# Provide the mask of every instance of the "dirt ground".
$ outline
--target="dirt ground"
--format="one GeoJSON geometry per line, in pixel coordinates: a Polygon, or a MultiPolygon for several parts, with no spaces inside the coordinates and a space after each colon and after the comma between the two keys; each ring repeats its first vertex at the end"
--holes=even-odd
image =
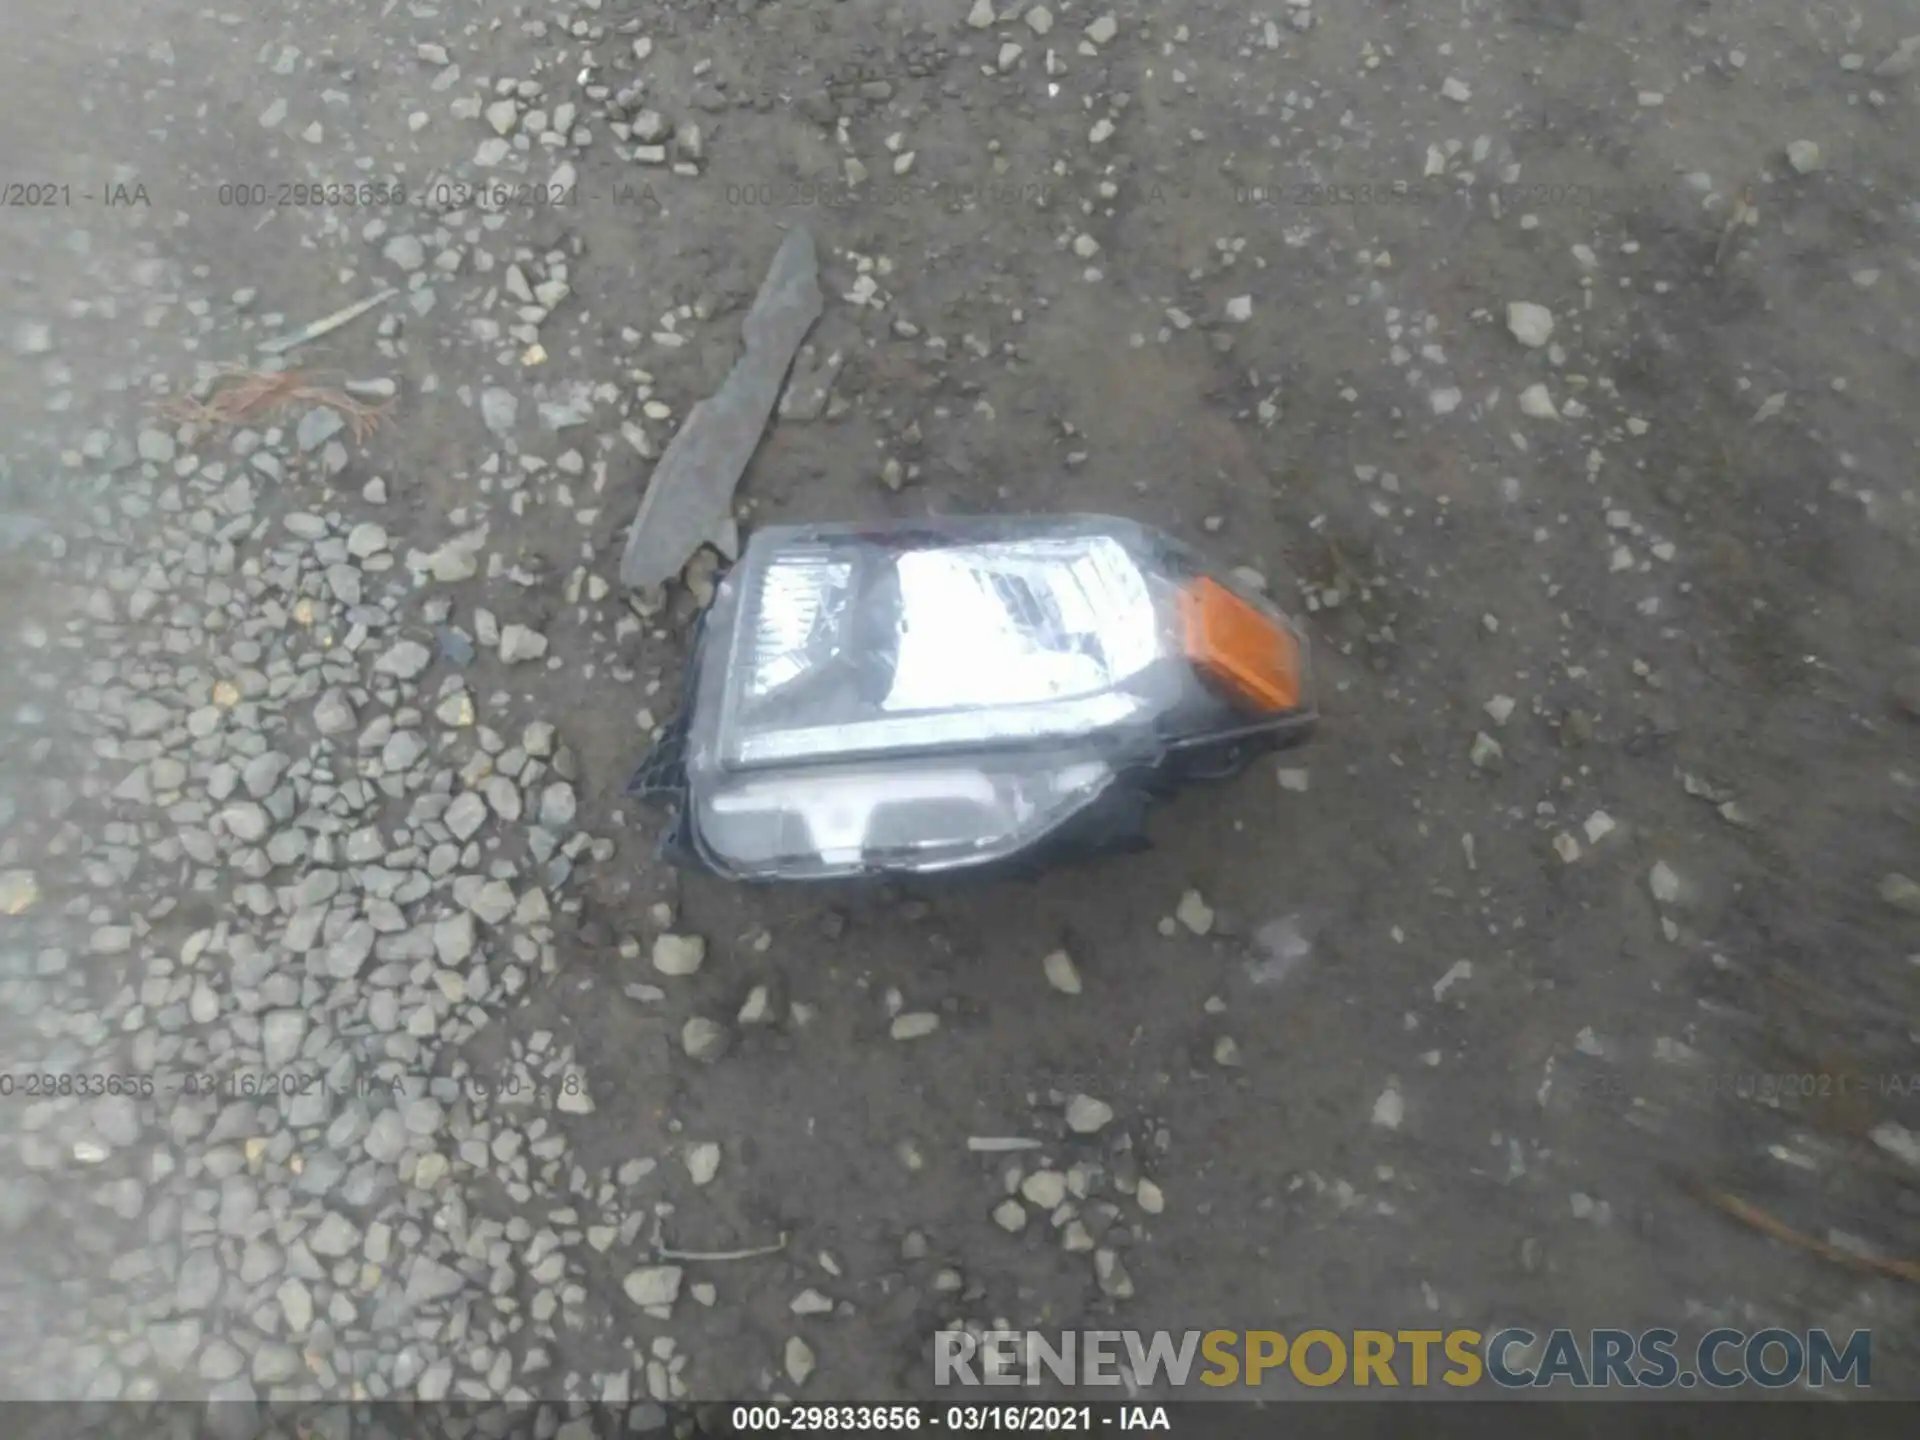
{"type": "MultiPolygon", "coordinates": [[[[203,436],[192,464],[135,445],[155,402],[260,342],[393,285],[390,302],[294,353],[300,365],[394,383],[393,407],[337,471],[317,457],[260,486],[250,515],[380,523],[397,557],[487,525],[485,554],[520,570],[394,589],[396,625],[526,624],[549,642],[539,663],[512,667],[483,639],[466,681],[507,735],[545,718],[573,749],[579,830],[612,843],[555,883],[547,962],[413,1054],[421,1071],[498,1068],[555,1036],[593,1085],[592,1113],[540,1112],[587,1174],[658,1156],[645,1199],[672,1248],[779,1253],[685,1266],[713,1294],[653,1315],[621,1294],[638,1242],[569,1245],[561,1324],[485,1331],[485,1265],[466,1338],[374,1303],[336,1313],[344,1387],[389,1333],[485,1383],[574,1396],[631,1367],[634,1399],[929,1396],[932,1332],[954,1323],[1152,1328],[1872,1328],[1876,1394],[1918,1395],[1911,1268],[1920,1202],[1920,887],[1919,612],[1920,40],[1904,6],[1478,0],[1014,7],[836,3],[193,5],[137,0],[105,17],[19,0],[4,73],[6,542],[5,871],[39,870],[46,902],[0,920],[12,1072],[133,1046],[154,1013],[130,1001],[195,927],[244,922],[233,879],[151,852],[179,808],[115,809],[128,758],[61,697],[105,684],[88,596],[131,552],[93,560],[109,521],[159,533],[169,483],[218,489],[246,464],[203,436]],[[695,601],[684,586],[632,608],[615,570],[652,458],[738,354],[740,317],[787,226],[814,231],[828,303],[800,365],[833,399],[776,421],[738,492],[741,524],[1081,510],[1142,519],[1260,576],[1312,636],[1325,715],[1310,745],[1157,812],[1151,851],[1012,885],[738,889],[658,862],[659,819],[622,793],[655,725],[672,714],[695,601]],[[1010,1166],[1088,1166],[1080,1250],[1038,1209],[1017,1234],[996,1221],[1010,1166]],[[97,937],[181,885],[198,919],[142,922],[126,954],[97,937]],[[663,928],[706,941],[698,974],[662,979],[646,958],[663,928]],[[1113,1109],[1097,1135],[1070,1133],[1062,1110],[1079,1093],[1113,1109]],[[313,182],[408,188],[352,204],[293,192],[313,182]],[[684,1053],[692,1016],[724,1027],[717,1059],[684,1053]],[[972,1154],[969,1135],[1039,1137],[1039,1152],[972,1154]],[[1551,338],[1523,344],[1512,303],[1550,311],[1551,338]],[[719,1173],[696,1185],[682,1154],[715,1142],[719,1173]],[[623,158],[641,138],[658,111],[663,163],[623,158]],[[1051,986],[1042,959],[1067,951],[1080,993],[1051,986]],[[900,1012],[937,1014],[933,1034],[893,1039],[900,1012]],[[519,398],[505,426],[482,418],[492,390],[519,398]],[[508,266],[565,291],[521,298],[508,266]]],[[[6,1361],[16,1395],[221,1381],[196,1355],[227,1324],[261,1394],[272,1277],[241,1280],[169,1368],[101,1311],[175,1324],[179,1207],[228,1183],[162,1122],[114,1151],[134,1198],[69,1160],[29,1162],[41,1120],[16,1096],[0,1157],[11,1187],[6,1361]]],[[[426,1245],[446,1211],[566,1229],[554,1196],[489,1165],[485,1139],[430,1205],[388,1166],[352,1196],[353,1220],[426,1245]]],[[[150,625],[208,601],[208,572],[170,550],[150,625]]],[[[107,669],[161,665],[173,641],[120,615],[107,669]]],[[[208,1029],[260,1044],[256,1005],[215,980],[208,1029]]],[[[181,663],[218,671],[210,630],[181,663]]],[[[239,562],[280,542],[239,527],[239,562]]],[[[389,1358],[370,1393],[405,1393],[389,1358]]]]}

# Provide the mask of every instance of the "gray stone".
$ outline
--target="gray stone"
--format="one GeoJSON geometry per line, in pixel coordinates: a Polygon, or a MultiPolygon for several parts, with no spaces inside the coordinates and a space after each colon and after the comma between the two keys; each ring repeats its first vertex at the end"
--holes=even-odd
{"type": "Polygon", "coordinates": [[[677,1265],[643,1267],[630,1272],[623,1282],[623,1288],[630,1301],[644,1307],[658,1307],[671,1306],[678,1297],[684,1271],[677,1265]]]}
{"type": "Polygon", "coordinates": [[[242,769],[242,781],[249,794],[259,799],[270,795],[292,762],[288,757],[275,751],[268,751],[249,760],[242,769]]]}
{"type": "Polygon", "coordinates": [[[311,452],[318,449],[344,429],[345,422],[337,411],[325,406],[316,406],[304,412],[296,428],[296,443],[302,452],[311,452]]]}
{"type": "Polygon", "coordinates": [[[360,1233],[353,1223],[337,1212],[327,1212],[306,1239],[307,1248],[315,1255],[327,1258],[340,1258],[356,1252],[362,1243],[360,1233]]]}
{"type": "Polygon", "coordinates": [[[518,410],[518,398],[511,392],[501,387],[491,387],[481,394],[481,409],[483,421],[488,429],[496,435],[505,436],[510,434],[517,424],[518,410]]]}
{"type": "Polygon", "coordinates": [[[1114,1113],[1111,1107],[1103,1102],[1083,1094],[1077,1094],[1070,1101],[1064,1114],[1070,1130],[1078,1134],[1093,1134],[1104,1128],[1113,1119],[1114,1113]]]}
{"type": "Polygon", "coordinates": [[[368,922],[358,919],[328,948],[326,959],[327,973],[338,979],[352,979],[357,977],[371,955],[377,939],[376,933],[368,922]]]}
{"type": "Polygon", "coordinates": [[[657,936],[652,947],[652,965],[662,974],[678,977],[694,974],[701,968],[705,957],[705,943],[703,937],[669,934],[657,936]]]}
{"type": "Polygon", "coordinates": [[[465,1278],[453,1269],[425,1256],[417,1256],[409,1267],[405,1288],[405,1299],[411,1305],[429,1304],[453,1296],[466,1286],[465,1278]]]}
{"type": "Polygon", "coordinates": [[[417,237],[401,233],[391,238],[383,248],[383,256],[389,262],[404,271],[411,272],[418,270],[426,263],[425,248],[417,237]]]}
{"type": "Polygon", "coordinates": [[[682,1043],[686,1054],[697,1061],[711,1062],[721,1057],[728,1047],[729,1037],[724,1027],[711,1019],[696,1016],[686,1021],[682,1030],[682,1043]]]}
{"type": "Polygon", "coordinates": [[[1095,1258],[1096,1279],[1102,1292],[1112,1298],[1129,1298],[1134,1292],[1132,1281],[1118,1253],[1110,1249],[1103,1248],[1096,1251],[1095,1258]]]}
{"type": "Polygon", "coordinates": [[[262,1022],[262,1043],[264,1063],[267,1070],[276,1071],[288,1066],[298,1057],[307,1029],[307,1016],[303,1011],[292,1009],[282,1009],[268,1012],[262,1022]]]}
{"type": "Polygon", "coordinates": [[[523,810],[522,800],[517,786],[504,775],[495,774],[482,783],[481,790],[488,804],[502,820],[510,823],[520,820],[523,810]]]}
{"type": "Polygon", "coordinates": [[[337,735],[351,730],[357,721],[354,709],[345,692],[336,687],[323,693],[315,704],[314,721],[317,729],[322,735],[329,736],[337,735]]]}
{"type": "Polygon", "coordinates": [[[1507,305],[1507,323],[1510,333],[1523,345],[1529,348],[1540,348],[1547,344],[1555,328],[1554,316],[1546,307],[1531,302],[1515,301],[1507,305]]]}
{"type": "Polygon", "coordinates": [[[239,1374],[246,1364],[245,1356],[229,1342],[222,1338],[216,1337],[209,1341],[200,1358],[199,1373],[202,1379],[213,1382],[226,1381],[239,1374]]]}
{"type": "Polygon", "coordinates": [[[94,1100],[91,1107],[91,1125],[94,1133],[113,1148],[125,1148],[134,1144],[140,1137],[142,1126],[137,1105],[133,1097],[124,1095],[117,1096],[109,1095],[94,1100]]]}
{"type": "Polygon", "coordinates": [[[1890,906],[1911,915],[1920,915],[1920,883],[1902,874],[1890,873],[1883,878],[1878,891],[1882,900],[1890,906]]]}
{"type": "Polygon", "coordinates": [[[32,321],[22,321],[16,325],[13,334],[13,347],[16,353],[22,356],[29,356],[47,353],[53,348],[53,337],[51,327],[44,322],[32,321]]]}
{"type": "Polygon", "coordinates": [[[1049,1213],[1058,1208],[1066,1198],[1067,1184],[1065,1176],[1055,1171],[1038,1171],[1026,1177],[1021,1184],[1021,1193],[1030,1203],[1049,1213]]]}
{"type": "Polygon", "coordinates": [[[1067,952],[1063,950],[1055,950],[1043,958],[1043,971],[1050,987],[1063,994],[1076,995],[1082,993],[1082,983],[1076,967],[1067,952]]]}
{"type": "Polygon", "coordinates": [[[164,704],[148,698],[140,698],[131,703],[124,712],[129,734],[137,738],[151,737],[163,733],[174,721],[174,712],[164,704]]]}
{"type": "Polygon", "coordinates": [[[790,1380],[797,1386],[804,1385],[816,1367],[815,1355],[810,1346],[800,1336],[792,1336],[787,1340],[783,1355],[784,1367],[790,1380]]]}
{"type": "Polygon", "coordinates": [[[157,1361],[165,1368],[173,1370],[183,1369],[199,1347],[203,1332],[201,1322],[197,1319],[189,1317],[148,1326],[144,1333],[157,1361]]]}
{"type": "Polygon", "coordinates": [[[383,1164],[393,1164],[404,1154],[409,1141],[403,1119],[399,1112],[389,1109],[375,1116],[363,1141],[364,1150],[374,1160],[383,1164]]]}
{"type": "Polygon", "coordinates": [[[189,1313],[207,1309],[218,1295],[223,1277],[217,1256],[210,1250],[200,1249],[189,1252],[183,1261],[176,1277],[175,1304],[178,1310],[189,1313]]]}
{"type": "Polygon", "coordinates": [[[381,765],[389,772],[400,773],[408,769],[427,752],[427,743],[418,731],[408,729],[395,732],[384,745],[381,755],[381,765]]]}
{"type": "Polygon", "coordinates": [[[276,1297],[289,1330],[296,1334],[302,1334],[311,1327],[314,1311],[311,1293],[302,1281],[294,1277],[287,1277],[276,1290],[276,1297]]]}
{"type": "Polygon", "coordinates": [[[572,825],[577,812],[577,801],[573,787],[565,782],[556,782],[547,786],[542,794],[539,810],[539,822],[543,828],[557,832],[564,830],[572,825]]]}
{"type": "Polygon", "coordinates": [[[1176,908],[1176,919],[1193,934],[1203,936],[1211,932],[1215,917],[1214,912],[1198,891],[1189,890],[1184,892],[1176,908]]]}
{"type": "Polygon", "coordinates": [[[426,669],[432,659],[432,654],[426,646],[411,640],[402,640],[385,652],[376,663],[376,670],[403,680],[413,679],[426,669]]]}
{"type": "Polygon", "coordinates": [[[231,807],[221,812],[221,819],[228,832],[243,843],[254,844],[265,838],[271,827],[271,821],[266,811],[256,804],[243,803],[231,807]]]}
{"type": "Polygon", "coordinates": [[[503,98],[487,106],[484,112],[484,118],[497,135],[504,137],[510,135],[519,123],[519,113],[517,103],[512,98],[503,98]]]}
{"type": "Polygon", "coordinates": [[[484,826],[488,818],[488,808],[481,796],[469,790],[456,797],[442,819],[450,831],[463,843],[468,840],[484,826]]]}
{"type": "Polygon", "coordinates": [[[491,926],[500,924],[514,911],[516,900],[511,888],[503,879],[489,882],[478,889],[470,903],[471,910],[481,921],[491,926]]]}
{"type": "Polygon", "coordinates": [[[512,664],[541,658],[547,653],[548,642],[545,636],[521,624],[510,624],[502,628],[499,649],[499,654],[503,663],[512,664]]]}
{"type": "Polygon", "coordinates": [[[269,1386],[283,1384],[302,1374],[305,1368],[300,1354],[289,1345],[269,1343],[260,1347],[254,1354],[251,1375],[256,1384],[269,1386]]]}
{"type": "Polygon", "coordinates": [[[436,922],[433,928],[432,941],[435,953],[442,964],[452,966],[464,963],[472,955],[476,940],[474,916],[466,910],[436,922]]]}

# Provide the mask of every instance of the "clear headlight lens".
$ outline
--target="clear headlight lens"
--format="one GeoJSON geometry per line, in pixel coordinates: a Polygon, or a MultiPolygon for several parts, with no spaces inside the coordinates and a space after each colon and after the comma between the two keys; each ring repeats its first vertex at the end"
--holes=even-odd
{"type": "Polygon", "coordinates": [[[1259,671],[1262,645],[1296,645],[1285,622],[1212,584],[1216,596],[1200,604],[1199,572],[1170,541],[1121,521],[1041,519],[760,532],[721,589],[709,617],[686,760],[695,829],[714,862],[736,874],[783,878],[883,868],[939,869],[996,858],[1043,834],[1098,797],[1123,769],[1190,735],[1251,724],[1245,698],[1270,711],[1279,692],[1241,685],[1240,703],[1221,693],[1237,671],[1200,652],[1225,635],[1259,671]]]}
{"type": "Polygon", "coordinates": [[[855,565],[817,548],[773,556],[747,602],[752,615],[735,662],[746,682],[728,696],[719,734],[723,764],[751,765],[1074,735],[1122,722],[1140,713],[1147,699],[1118,689],[1162,655],[1157,616],[1144,574],[1117,541],[1091,537],[905,551],[885,567],[865,566],[856,592],[855,565]]]}

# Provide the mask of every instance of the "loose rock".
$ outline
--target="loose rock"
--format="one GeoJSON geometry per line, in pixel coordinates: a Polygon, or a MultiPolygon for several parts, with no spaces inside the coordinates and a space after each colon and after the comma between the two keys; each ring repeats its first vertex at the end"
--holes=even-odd
{"type": "Polygon", "coordinates": [[[1909,914],[1920,915],[1920,883],[1902,874],[1893,873],[1885,876],[1880,885],[1879,893],[1883,901],[1895,908],[1909,914]]]}
{"type": "Polygon", "coordinates": [[[499,650],[500,657],[503,663],[514,664],[541,658],[547,653],[548,642],[545,636],[521,624],[509,624],[502,629],[499,650]]]}
{"type": "Polygon", "coordinates": [[[1048,983],[1054,990],[1067,995],[1077,995],[1082,993],[1082,982],[1072,959],[1065,950],[1057,950],[1048,954],[1043,961],[1043,970],[1048,983]]]}
{"type": "Polygon", "coordinates": [[[930,1012],[905,1013],[895,1018],[890,1027],[892,1038],[901,1041],[923,1038],[932,1035],[939,1027],[939,1015],[930,1012]]]}
{"type": "Polygon", "coordinates": [[[709,1063],[720,1058],[728,1047],[729,1037],[725,1028],[713,1020],[703,1017],[693,1017],[686,1022],[682,1030],[682,1044],[686,1054],[697,1061],[709,1063]]]}
{"type": "Polygon", "coordinates": [[[1552,313],[1545,307],[1531,302],[1517,301],[1509,303],[1507,310],[1507,324],[1510,331],[1521,344],[1531,348],[1539,348],[1546,345],[1553,334],[1555,323],[1552,313]]]}
{"type": "Polygon", "coordinates": [[[1198,891],[1189,889],[1182,895],[1175,912],[1175,918],[1192,933],[1199,936],[1204,936],[1211,932],[1215,921],[1215,913],[1198,891]]]}
{"type": "Polygon", "coordinates": [[[1083,1094],[1078,1094],[1071,1099],[1065,1111],[1066,1122],[1072,1131],[1079,1134],[1092,1134],[1102,1129],[1113,1119],[1114,1113],[1111,1107],[1103,1102],[1083,1094]]]}
{"type": "Polygon", "coordinates": [[[787,1339],[783,1357],[785,1370],[792,1383],[797,1386],[803,1386],[814,1371],[816,1363],[813,1351],[799,1336],[787,1339]]]}
{"type": "Polygon", "coordinates": [[[623,1281],[623,1288],[628,1298],[635,1304],[644,1308],[661,1308],[673,1306],[678,1297],[684,1273],[680,1266],[667,1265],[643,1267],[630,1272],[623,1281]]]}
{"type": "Polygon", "coordinates": [[[656,937],[652,949],[652,965],[662,974],[675,977],[683,977],[696,973],[704,962],[706,950],[704,938],[697,936],[687,936],[668,933],[656,937]]]}

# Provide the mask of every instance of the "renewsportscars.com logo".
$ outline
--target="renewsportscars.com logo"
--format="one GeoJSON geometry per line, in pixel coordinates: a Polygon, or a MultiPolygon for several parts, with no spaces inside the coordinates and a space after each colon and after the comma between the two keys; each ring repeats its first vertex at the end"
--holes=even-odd
{"type": "Polygon", "coordinates": [[[1772,1327],[1752,1333],[1722,1327],[1702,1334],[1686,1364],[1677,1332],[1658,1328],[1635,1334],[1624,1330],[1595,1329],[1582,1340],[1579,1332],[1557,1328],[1541,1338],[1523,1329],[1506,1329],[1489,1336],[1485,1348],[1487,1377],[1502,1388],[1549,1387],[1564,1383],[1572,1388],[1694,1388],[1731,1389],[1749,1385],[1772,1390],[1803,1384],[1814,1389],[1841,1383],[1867,1389],[1871,1384],[1871,1331],[1854,1330],[1840,1346],[1824,1328],[1800,1333],[1772,1327]]]}
{"type": "Polygon", "coordinates": [[[1270,1386],[1451,1387],[1610,1389],[1779,1389],[1792,1386],[1871,1385],[1871,1331],[1855,1330],[1840,1343],[1827,1331],[1714,1329],[1688,1348],[1673,1329],[1534,1332],[1508,1327],[1488,1335],[1476,1330],[1307,1330],[1290,1336],[1276,1331],[940,1331],[934,1337],[934,1382],[939,1386],[1190,1387],[1249,1390],[1270,1386]]]}

